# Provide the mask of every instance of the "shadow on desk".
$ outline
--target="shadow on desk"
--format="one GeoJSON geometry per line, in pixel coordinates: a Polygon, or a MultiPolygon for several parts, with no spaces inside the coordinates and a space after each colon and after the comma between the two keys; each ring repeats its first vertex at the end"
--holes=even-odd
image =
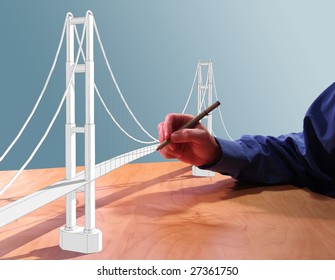
{"type": "MultiPolygon", "coordinates": [[[[335,259],[335,200],[288,185],[278,186],[259,186],[237,182],[230,177],[218,175],[210,178],[193,177],[189,165],[173,163],[129,164],[97,180],[96,205],[97,227],[103,231],[103,251],[97,254],[87,255],[63,251],[58,247],[58,230],[65,222],[64,199],[60,199],[45,207],[1,229],[0,259],[335,259]]],[[[84,215],[83,194],[78,194],[77,205],[78,224],[83,223],[84,215]]]]}
{"type": "MultiPolygon", "coordinates": [[[[31,224],[27,224],[20,230],[16,234],[12,235],[7,238],[0,241],[0,258],[5,256],[28,243],[32,242],[40,237],[45,235],[54,230],[57,230],[64,225],[65,217],[65,211],[62,212],[51,218],[46,219],[39,223],[33,222],[31,224]]],[[[111,185],[103,186],[97,186],[97,191],[99,194],[99,190],[103,190],[104,194],[96,200],[96,208],[98,209],[135,193],[146,189],[160,182],[168,180],[174,180],[175,177],[185,173],[185,172],[189,171],[189,167],[182,168],[141,183],[131,182],[120,184],[116,186],[111,185]],[[104,196],[106,192],[112,190],[113,186],[117,190],[110,195],[104,196]]],[[[43,259],[43,256],[48,255],[52,255],[54,259],[67,259],[83,255],[78,253],[62,251],[58,245],[31,251],[24,255],[12,257],[15,259],[29,258],[33,256],[39,259],[43,259]]],[[[84,205],[80,205],[79,199],[77,199],[77,217],[79,218],[84,216],[84,205]]],[[[21,197],[15,197],[13,198],[9,198],[7,202],[11,202],[21,197]]],[[[3,232],[0,229],[0,234],[3,232]]]]}

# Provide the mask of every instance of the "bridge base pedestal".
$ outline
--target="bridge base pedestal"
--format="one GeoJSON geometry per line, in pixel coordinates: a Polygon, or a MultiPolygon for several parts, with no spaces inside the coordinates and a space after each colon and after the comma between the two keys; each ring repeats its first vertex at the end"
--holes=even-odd
{"type": "Polygon", "coordinates": [[[215,173],[209,170],[204,170],[199,168],[195,166],[192,166],[192,175],[194,176],[211,177],[215,176],[215,173]]]}
{"type": "Polygon", "coordinates": [[[64,250],[76,252],[83,253],[87,254],[100,252],[102,249],[102,233],[99,229],[95,229],[88,233],[85,232],[83,227],[77,227],[73,230],[68,230],[63,227],[60,230],[60,246],[62,250],[64,250]]]}

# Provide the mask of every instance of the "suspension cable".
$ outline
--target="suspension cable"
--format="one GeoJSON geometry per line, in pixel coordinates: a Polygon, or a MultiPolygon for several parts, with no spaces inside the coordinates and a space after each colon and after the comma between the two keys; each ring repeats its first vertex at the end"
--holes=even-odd
{"type": "MultiPolygon", "coordinates": [[[[222,124],[225,132],[228,137],[232,142],[233,140],[233,139],[228,132],[227,128],[226,127],[225,123],[223,119],[222,113],[220,107],[218,107],[219,111],[219,113],[221,121],[222,124]]],[[[213,81],[214,91],[217,101],[218,100],[218,96],[217,94],[215,80],[214,76],[214,72],[212,72],[213,77],[213,81]]]]}
{"type": "Polygon", "coordinates": [[[95,91],[101,102],[106,111],[112,120],[123,133],[133,140],[139,143],[146,144],[151,144],[159,142],[157,141],[159,140],[149,141],[143,141],[138,139],[131,135],[124,129],[121,126],[116,120],[108,108],[101,95],[96,85],[94,86],[95,90],[95,91]]]}
{"type": "Polygon", "coordinates": [[[138,120],[137,119],[131,110],[129,106],[124,98],[116,80],[112,70],[109,62],[107,58],[105,50],[103,45],[101,39],[95,20],[94,21],[94,27],[97,38],[103,55],[104,59],[109,71],[111,77],[113,81],[119,95],[123,102],[129,113],[133,118],[136,123],[146,135],[150,137],[152,140],[157,141],[159,141],[158,140],[145,130],[138,120]]]}
{"type": "MultiPolygon", "coordinates": [[[[42,137],[37,145],[29,157],[26,161],[7,185],[0,191],[0,195],[2,195],[15,181],[25,168],[30,162],[33,158],[45,140],[49,133],[55,121],[59,114],[66,97],[68,93],[69,88],[71,84],[71,81],[73,77],[78,63],[80,52],[81,51],[78,51],[75,63],[71,73],[70,79],[69,80],[62,98],[56,111],[50,123],[42,137]]],[[[87,19],[87,14],[86,17],[83,27],[82,37],[80,42],[79,49],[79,50],[82,49],[82,44],[83,44],[86,27],[87,19]]]]}
{"type": "Polygon", "coordinates": [[[181,114],[184,114],[188,106],[189,102],[194,90],[194,87],[196,79],[198,72],[198,68],[197,66],[195,73],[191,89],[189,93],[188,98],[185,105],[183,110],[181,114]]]}
{"type": "Polygon", "coordinates": [[[4,161],[3,160],[10,151],[22,134],[26,128],[38,107],[42,98],[43,97],[49,83],[50,79],[52,75],[57,62],[61,47],[62,46],[65,35],[66,25],[70,14],[67,14],[64,24],[60,41],[59,42],[57,50],[51,68],[47,77],[47,79],[37,100],[31,112],[25,122],[16,136],[3,154],[0,158],[0,162],[4,161]]]}
{"type": "MultiPolygon", "coordinates": [[[[108,108],[103,98],[100,93],[96,84],[94,84],[95,91],[99,99],[107,113],[118,128],[126,135],[133,140],[139,143],[146,144],[151,144],[159,142],[158,140],[150,141],[143,141],[136,138],[130,134],[117,122],[115,118],[111,112],[108,108]]],[[[76,26],[75,27],[75,32],[76,38],[79,44],[79,37],[78,32],[76,26]]],[[[80,50],[82,58],[85,62],[85,55],[82,49],[80,50]]]]}

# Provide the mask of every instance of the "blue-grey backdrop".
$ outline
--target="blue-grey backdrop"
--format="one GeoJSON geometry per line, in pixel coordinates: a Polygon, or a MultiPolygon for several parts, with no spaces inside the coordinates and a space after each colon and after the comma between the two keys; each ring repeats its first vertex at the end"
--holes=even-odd
{"type": "MultiPolygon", "coordinates": [[[[213,60],[217,88],[227,128],[234,139],[244,134],[258,134],[277,135],[288,132],[301,130],[304,113],[314,98],[334,80],[335,45],[334,26],[335,1],[283,0],[279,1],[257,0],[205,0],[171,0],[167,1],[147,0],[87,0],[29,1],[7,0],[1,2],[0,32],[1,36],[0,51],[1,55],[0,154],[4,151],[18,131],[31,110],[43,86],[56,51],[66,13],[70,11],[76,16],[84,16],[88,8],[93,12],[115,75],[129,105],[143,125],[151,133],[157,137],[156,126],[168,112],[180,112],[185,104],[194,76],[197,60],[213,60]]],[[[65,88],[65,53],[63,49],[48,90],[28,129],[9,155],[0,165],[0,169],[17,169],[27,159],[46,128],[54,113],[65,88]]],[[[64,109],[45,142],[29,167],[31,168],[64,166],[64,109]]],[[[97,129],[98,160],[108,157],[110,153],[124,152],[138,147],[117,132],[97,101],[98,112],[96,118],[101,123],[97,129]]],[[[128,127],[139,138],[146,139],[145,135],[137,129],[122,106],[103,63],[101,53],[96,49],[96,81],[121,123],[128,127]]],[[[82,77],[77,80],[78,125],[82,124],[82,77]]],[[[82,164],[83,140],[78,135],[78,164],[82,164]]],[[[217,135],[226,137],[218,121],[213,125],[217,135]]],[[[146,161],[164,160],[158,153],[142,160],[146,161]]],[[[194,109],[187,112],[195,113],[194,109]]]]}

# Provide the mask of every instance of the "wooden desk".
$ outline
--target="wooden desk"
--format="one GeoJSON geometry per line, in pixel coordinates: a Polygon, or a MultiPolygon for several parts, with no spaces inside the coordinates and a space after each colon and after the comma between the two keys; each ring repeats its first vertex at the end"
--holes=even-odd
{"type": "MultiPolygon", "coordinates": [[[[97,227],[103,231],[103,251],[96,254],[85,255],[61,250],[58,245],[59,231],[65,220],[65,199],[61,198],[46,206],[0,229],[0,259],[183,259],[335,259],[335,200],[288,185],[284,186],[264,187],[239,184],[233,179],[218,174],[211,178],[199,178],[191,176],[191,168],[182,162],[162,163],[128,164],[97,180],[96,202],[97,210],[97,227]]],[[[0,206],[64,177],[64,169],[54,169],[25,171],[17,183],[0,198],[0,206]]],[[[78,223],[83,224],[83,193],[78,195],[78,223]]],[[[2,172],[0,185],[8,179],[11,172],[2,172]]]]}

